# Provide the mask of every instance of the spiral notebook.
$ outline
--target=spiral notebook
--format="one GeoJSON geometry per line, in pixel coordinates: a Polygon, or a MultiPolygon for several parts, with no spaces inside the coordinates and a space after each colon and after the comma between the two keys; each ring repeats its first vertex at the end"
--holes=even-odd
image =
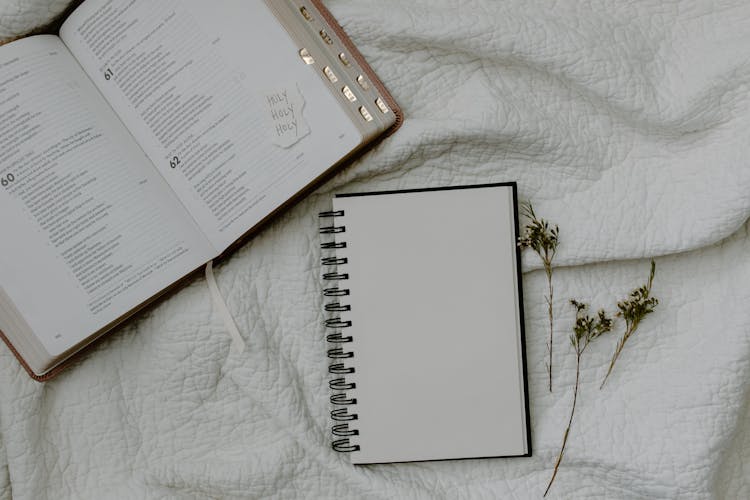
{"type": "Polygon", "coordinates": [[[337,451],[350,453],[353,464],[365,464],[487,457],[530,456],[531,450],[525,356],[520,260],[516,243],[518,231],[516,183],[486,185],[337,195],[333,201],[333,210],[321,213],[322,257],[331,396],[332,446],[337,451]]]}

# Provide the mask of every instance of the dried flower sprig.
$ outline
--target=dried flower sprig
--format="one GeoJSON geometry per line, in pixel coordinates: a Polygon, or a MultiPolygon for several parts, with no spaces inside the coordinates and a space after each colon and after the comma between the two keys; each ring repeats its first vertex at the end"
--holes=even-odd
{"type": "Polygon", "coordinates": [[[552,392],[552,358],[553,336],[553,300],[554,292],[552,278],[552,264],[559,242],[559,229],[557,225],[551,226],[546,220],[537,217],[530,202],[521,205],[521,213],[531,221],[525,227],[518,239],[518,246],[522,249],[530,248],[537,254],[542,261],[547,278],[548,286],[548,294],[545,298],[548,306],[549,334],[547,345],[548,357],[547,366],[549,391],[552,392]]]}
{"type": "Polygon", "coordinates": [[[651,263],[650,273],[647,284],[635,289],[630,292],[628,299],[618,302],[617,305],[618,311],[615,315],[625,320],[625,332],[618,342],[607,372],[599,388],[602,389],[612,371],[627,341],[636,331],[643,318],[654,311],[659,302],[657,298],[651,296],[651,292],[653,281],[655,274],[655,263],[652,258],[651,263]]]}
{"type": "Polygon", "coordinates": [[[599,310],[595,318],[587,314],[588,305],[571,299],[571,303],[576,309],[576,321],[570,339],[576,354],[576,376],[573,397],[573,401],[568,423],[563,438],[561,449],[557,458],[552,476],[544,493],[545,498],[548,493],[554,481],[563,457],[570,431],[576,407],[580,376],[580,364],[582,355],[590,343],[605,333],[611,331],[613,324],[613,320],[606,314],[604,310],[599,310]]]}

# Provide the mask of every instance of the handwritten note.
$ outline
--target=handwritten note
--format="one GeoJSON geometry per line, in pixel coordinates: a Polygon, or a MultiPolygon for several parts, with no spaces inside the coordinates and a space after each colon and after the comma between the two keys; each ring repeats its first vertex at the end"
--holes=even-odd
{"type": "Polygon", "coordinates": [[[268,91],[263,94],[264,106],[267,111],[270,137],[273,143],[282,148],[290,148],[310,133],[310,129],[303,116],[303,111],[305,104],[304,98],[296,85],[289,85],[268,91]]]}

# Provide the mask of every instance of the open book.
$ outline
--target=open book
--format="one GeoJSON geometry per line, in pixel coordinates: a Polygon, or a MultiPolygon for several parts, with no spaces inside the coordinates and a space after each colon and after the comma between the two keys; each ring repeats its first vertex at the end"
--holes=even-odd
{"type": "Polygon", "coordinates": [[[0,304],[0,332],[32,376],[42,380],[55,374],[61,363],[187,275],[223,253],[345,161],[400,125],[401,117],[396,104],[325,8],[316,0],[187,0],[133,1],[87,0],[63,23],[59,36],[46,35],[31,37],[0,47],[0,304]]]}

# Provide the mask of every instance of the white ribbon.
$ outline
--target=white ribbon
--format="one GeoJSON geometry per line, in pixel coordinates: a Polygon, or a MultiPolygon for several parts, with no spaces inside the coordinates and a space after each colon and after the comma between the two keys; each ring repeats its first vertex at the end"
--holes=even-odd
{"type": "Polygon", "coordinates": [[[219,289],[213,271],[213,260],[206,265],[206,279],[212,299],[222,318],[226,328],[232,339],[229,354],[241,354],[245,348],[245,343],[228,308],[224,298],[219,289]]]}

